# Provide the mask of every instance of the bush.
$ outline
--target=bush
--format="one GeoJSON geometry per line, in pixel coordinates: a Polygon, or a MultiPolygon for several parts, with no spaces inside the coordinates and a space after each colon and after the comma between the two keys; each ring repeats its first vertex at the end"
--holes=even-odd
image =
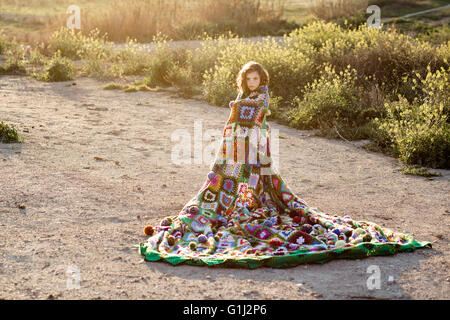
{"type": "Polygon", "coordinates": [[[379,85],[386,92],[396,91],[402,84],[402,78],[412,72],[418,72],[426,75],[426,68],[429,64],[433,72],[448,65],[450,51],[449,48],[450,44],[444,44],[440,46],[436,46],[424,41],[419,40],[397,32],[395,29],[387,30],[372,28],[362,25],[355,29],[346,30],[333,23],[325,23],[321,21],[317,21],[290,33],[287,39],[287,47],[305,54],[316,67],[328,62],[335,67],[337,72],[342,71],[349,65],[358,71],[358,76],[361,80],[367,77],[371,77],[373,83],[379,85]]]}
{"type": "Polygon", "coordinates": [[[195,83],[194,77],[195,79],[195,77],[192,71],[191,67],[182,67],[175,63],[174,67],[169,70],[168,71],[165,78],[167,82],[169,82],[172,86],[179,87],[192,87],[195,83]]]}
{"type": "Polygon", "coordinates": [[[45,68],[44,76],[42,76],[42,80],[50,82],[55,82],[72,80],[74,76],[74,67],[72,63],[69,59],[65,57],[61,57],[59,50],[48,62],[45,68]]]}
{"type": "Polygon", "coordinates": [[[5,66],[3,67],[0,66],[0,74],[7,75],[26,75],[27,73],[24,62],[19,60],[9,59],[8,59],[5,66]]]}
{"type": "Polygon", "coordinates": [[[361,103],[366,90],[356,84],[357,77],[356,70],[349,67],[345,70],[337,74],[334,69],[329,65],[325,65],[321,77],[317,79],[305,86],[303,99],[296,97],[293,102],[293,106],[287,115],[291,126],[303,129],[320,129],[324,132],[331,128],[337,127],[342,128],[348,133],[351,132],[351,136],[346,139],[358,139],[365,138],[366,130],[360,129],[371,120],[370,119],[382,114],[374,108],[370,108],[361,103]]]}
{"type": "Polygon", "coordinates": [[[169,86],[171,85],[169,81],[167,81],[167,77],[168,73],[174,66],[174,62],[169,52],[163,54],[160,52],[154,56],[153,55],[148,67],[146,75],[144,79],[144,84],[151,86],[161,85],[162,86],[169,86]]]}
{"type": "Polygon", "coordinates": [[[450,163],[448,155],[450,154],[450,126],[447,122],[447,117],[443,112],[443,104],[439,109],[429,104],[409,104],[406,98],[400,96],[399,101],[386,103],[386,108],[388,112],[388,117],[379,121],[380,124],[379,129],[386,132],[390,137],[393,142],[393,152],[406,164],[415,164],[437,168],[450,168],[450,163]]]}
{"type": "Polygon", "coordinates": [[[217,63],[214,67],[205,71],[203,75],[203,93],[206,100],[214,104],[225,106],[231,99],[235,98],[237,91],[235,84],[235,78],[241,67],[250,60],[256,61],[262,64],[268,70],[270,77],[269,87],[275,96],[281,96],[287,101],[299,94],[300,90],[309,82],[316,69],[307,56],[301,52],[286,48],[272,38],[259,42],[251,42],[245,43],[240,39],[233,39],[228,41],[228,46],[218,53],[217,63]]]}
{"type": "Polygon", "coordinates": [[[194,70],[203,74],[203,90],[205,99],[209,102],[218,105],[225,105],[235,94],[236,90],[233,89],[234,79],[241,66],[250,60],[258,61],[268,70],[271,77],[270,86],[275,95],[283,97],[285,103],[297,96],[301,100],[304,86],[318,78],[318,74],[324,64],[330,64],[338,72],[343,71],[349,66],[357,71],[355,85],[371,89],[376,88],[390,99],[407,88],[402,81],[403,77],[415,72],[425,75],[428,64],[433,72],[448,65],[450,43],[438,46],[398,33],[394,30],[382,30],[361,25],[356,29],[345,29],[332,22],[316,21],[292,32],[282,40],[282,46],[277,42],[268,40],[255,43],[244,43],[237,39],[231,39],[227,41],[217,41],[195,53],[191,61],[194,70]]]}
{"type": "Polygon", "coordinates": [[[332,22],[315,21],[291,32],[288,36],[287,43],[288,47],[305,53],[312,52],[309,47],[312,47],[314,51],[318,50],[323,47],[325,43],[329,41],[332,43],[336,43],[340,39],[346,38],[346,32],[343,28],[336,24],[332,22]],[[308,51],[303,51],[306,49],[308,51]]]}
{"type": "Polygon", "coordinates": [[[417,21],[412,18],[406,20],[406,23],[402,23],[397,25],[400,32],[404,33],[417,38],[417,39],[431,43],[435,45],[443,44],[450,40],[450,26],[447,24],[443,24],[439,26],[431,26],[429,23],[421,21],[417,21]]]}
{"type": "Polygon", "coordinates": [[[411,104],[402,94],[398,96],[399,100],[387,102],[386,107],[387,115],[385,119],[375,119],[379,129],[383,134],[388,136],[391,141],[394,153],[406,164],[415,164],[437,168],[450,168],[450,160],[448,156],[450,153],[450,143],[449,104],[450,95],[448,74],[450,70],[446,70],[442,68],[439,72],[433,73],[430,70],[426,77],[419,82],[416,81],[417,85],[412,89],[416,92],[420,92],[411,104]]]}
{"type": "Polygon", "coordinates": [[[23,137],[20,136],[14,126],[15,125],[11,125],[4,123],[2,120],[0,123],[0,143],[14,143],[19,142],[19,143],[24,141],[23,137]]]}
{"type": "Polygon", "coordinates": [[[117,49],[111,53],[111,57],[110,60],[113,65],[111,66],[112,74],[117,77],[121,77],[129,75],[145,75],[148,70],[150,63],[151,59],[151,55],[142,48],[135,40],[131,39],[127,39],[126,46],[123,48],[117,49]]]}
{"type": "Polygon", "coordinates": [[[5,52],[6,56],[6,62],[4,67],[0,66],[0,74],[9,75],[27,75],[26,64],[26,60],[25,47],[13,41],[6,43],[7,52],[5,52]]]}
{"type": "Polygon", "coordinates": [[[50,37],[48,46],[52,53],[59,52],[61,53],[61,56],[76,60],[81,59],[81,51],[83,47],[83,36],[81,32],[77,32],[66,28],[62,28],[59,30],[54,32],[50,37]]]}
{"type": "Polygon", "coordinates": [[[107,41],[107,35],[99,36],[99,30],[97,29],[91,30],[88,35],[83,35],[82,31],[76,31],[63,27],[50,36],[48,47],[51,55],[59,51],[62,57],[66,57],[74,60],[78,60],[84,58],[101,58],[110,53],[110,46],[112,43],[107,41]]]}
{"type": "Polygon", "coordinates": [[[105,86],[103,86],[104,91],[105,90],[120,90],[124,88],[124,85],[118,83],[112,82],[107,83],[105,86]]]}

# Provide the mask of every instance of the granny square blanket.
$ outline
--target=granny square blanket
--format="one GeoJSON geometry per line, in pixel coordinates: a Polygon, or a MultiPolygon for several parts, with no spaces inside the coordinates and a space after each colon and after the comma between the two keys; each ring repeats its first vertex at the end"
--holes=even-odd
{"type": "Polygon", "coordinates": [[[148,226],[145,233],[150,235],[147,241],[139,243],[139,251],[147,261],[164,261],[173,265],[186,264],[200,266],[254,268],[265,266],[279,268],[291,267],[304,263],[323,263],[332,259],[343,258],[353,259],[379,255],[389,255],[424,247],[432,247],[431,243],[417,241],[409,234],[400,233],[368,221],[357,221],[348,216],[328,215],[309,205],[292,191],[281,176],[273,161],[270,151],[270,127],[265,118],[269,113],[269,88],[261,84],[255,92],[239,94],[236,100],[229,102],[230,114],[224,128],[222,141],[203,185],[195,196],[185,204],[178,215],[165,217],[158,226],[148,226]]]}

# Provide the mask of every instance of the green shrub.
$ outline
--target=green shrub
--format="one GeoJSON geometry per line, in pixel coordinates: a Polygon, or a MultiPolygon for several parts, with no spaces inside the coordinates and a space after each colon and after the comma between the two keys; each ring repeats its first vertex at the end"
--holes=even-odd
{"type": "Polygon", "coordinates": [[[398,94],[398,101],[393,100],[386,103],[386,116],[381,119],[375,119],[374,123],[377,127],[377,137],[383,137],[375,142],[386,146],[388,140],[395,157],[396,155],[406,164],[416,164],[433,167],[446,168],[450,166],[448,154],[450,150],[450,126],[449,122],[450,116],[450,83],[449,78],[450,68],[437,70],[433,73],[428,65],[426,75],[422,76],[418,73],[403,78],[404,83],[408,84],[410,90],[408,94],[414,98],[410,102],[405,96],[398,94]]]}
{"type": "Polygon", "coordinates": [[[421,176],[429,178],[430,177],[438,176],[442,176],[442,174],[428,171],[426,168],[422,168],[415,166],[408,166],[404,168],[402,168],[402,173],[406,175],[414,175],[421,176]]]}
{"type": "Polygon", "coordinates": [[[60,52],[62,56],[72,59],[77,60],[81,58],[81,51],[83,47],[83,42],[84,38],[81,32],[62,27],[60,30],[56,31],[50,36],[49,43],[49,47],[52,52],[60,52]]]}
{"type": "Polygon", "coordinates": [[[105,90],[115,90],[119,89],[120,90],[124,88],[125,87],[121,84],[119,84],[114,82],[110,82],[106,84],[103,88],[105,90]]]}
{"type": "Polygon", "coordinates": [[[116,77],[121,77],[129,75],[144,75],[149,67],[151,58],[151,54],[145,51],[134,39],[128,39],[124,48],[117,49],[112,52],[110,60],[113,65],[111,67],[111,73],[116,77]]]}
{"type": "Polygon", "coordinates": [[[42,77],[42,80],[50,82],[55,82],[72,80],[74,77],[74,67],[71,61],[67,57],[62,57],[58,51],[48,62],[45,67],[44,73],[42,77]]]}
{"type": "Polygon", "coordinates": [[[169,70],[168,71],[166,75],[166,81],[168,81],[172,86],[179,87],[188,87],[193,86],[194,82],[194,76],[190,67],[181,67],[177,64],[175,64],[174,67],[169,70]]]}
{"type": "Polygon", "coordinates": [[[104,61],[94,57],[90,57],[86,59],[84,59],[83,64],[81,67],[80,72],[82,76],[91,77],[102,80],[108,79],[112,79],[113,77],[106,72],[107,71],[105,67],[104,66],[104,61]]]}
{"type": "Polygon", "coordinates": [[[165,56],[160,54],[153,56],[151,60],[144,79],[144,83],[149,86],[155,86],[157,85],[168,86],[171,84],[167,80],[167,75],[169,71],[174,67],[174,62],[168,52],[165,56]]]}
{"type": "Polygon", "coordinates": [[[107,41],[107,35],[99,36],[100,32],[98,29],[91,30],[88,35],[84,35],[81,31],[77,31],[63,27],[55,32],[50,36],[48,47],[51,54],[55,53],[59,51],[62,57],[66,57],[74,60],[78,60],[84,58],[95,58],[99,59],[104,57],[110,53],[112,43],[107,41]]]}
{"type": "Polygon", "coordinates": [[[6,63],[2,68],[0,65],[0,74],[11,75],[27,75],[26,64],[27,62],[25,54],[24,46],[19,44],[14,41],[6,43],[8,50],[5,52],[6,56],[6,63]]]}
{"type": "Polygon", "coordinates": [[[269,87],[274,96],[281,96],[287,101],[298,95],[301,90],[310,80],[317,69],[306,55],[301,52],[286,48],[274,39],[270,38],[260,42],[250,42],[246,43],[239,39],[230,40],[228,46],[221,51],[219,55],[215,66],[205,71],[203,75],[203,92],[204,96],[207,101],[217,105],[227,105],[230,99],[234,99],[237,93],[237,88],[235,88],[235,78],[241,67],[250,60],[256,61],[262,64],[268,70],[270,77],[269,87]]]}
{"type": "Polygon", "coordinates": [[[316,67],[328,63],[334,66],[338,72],[343,70],[349,65],[358,71],[358,84],[362,85],[364,77],[371,77],[371,82],[380,86],[384,91],[397,93],[398,88],[402,85],[402,78],[412,72],[427,73],[426,68],[429,64],[433,72],[448,65],[450,52],[449,45],[436,46],[430,43],[401,34],[394,29],[388,30],[369,28],[365,25],[361,25],[357,28],[345,30],[333,23],[325,23],[321,21],[317,21],[290,33],[286,41],[287,47],[305,54],[316,67]]]}
{"type": "Polygon", "coordinates": [[[139,91],[137,87],[133,85],[127,85],[129,86],[125,87],[123,91],[126,92],[135,92],[139,91]]]}
{"type": "Polygon", "coordinates": [[[47,61],[47,57],[41,53],[41,48],[43,47],[38,47],[30,50],[30,54],[28,60],[29,64],[37,66],[41,66],[45,65],[46,61],[47,61]]]}
{"type": "Polygon", "coordinates": [[[362,103],[365,90],[356,84],[356,70],[348,68],[338,74],[330,65],[325,65],[321,77],[306,85],[304,91],[303,99],[296,97],[293,101],[293,108],[289,110],[287,115],[291,126],[303,129],[320,129],[324,132],[331,128],[337,127],[342,128],[347,134],[347,139],[360,139],[367,136],[367,129],[362,129],[371,119],[382,114],[377,110],[366,106],[362,103]]]}
{"type": "Polygon", "coordinates": [[[340,26],[332,22],[325,22],[320,20],[319,21],[315,21],[291,32],[288,35],[287,43],[289,47],[299,51],[308,50],[305,52],[311,52],[310,48],[311,46],[315,50],[319,50],[328,41],[334,43],[339,39],[345,38],[346,31],[340,26]]]}
{"type": "Polygon", "coordinates": [[[213,68],[217,63],[218,59],[222,54],[230,45],[230,40],[232,44],[233,43],[232,39],[237,39],[237,36],[230,32],[226,35],[222,35],[214,38],[207,35],[208,34],[203,34],[202,40],[200,48],[195,48],[192,52],[187,59],[187,64],[191,65],[193,73],[203,74],[207,70],[213,68]]]}
{"type": "Polygon", "coordinates": [[[11,59],[8,59],[4,67],[0,67],[0,74],[7,75],[26,75],[27,73],[24,61],[11,59]]]}
{"type": "Polygon", "coordinates": [[[399,96],[399,101],[395,101],[386,103],[386,109],[389,115],[384,119],[378,120],[379,124],[379,129],[387,133],[390,137],[394,153],[406,164],[415,164],[437,168],[449,168],[450,164],[448,155],[450,154],[450,126],[447,121],[448,117],[443,113],[443,103],[438,107],[427,103],[419,104],[418,103],[410,104],[405,97],[399,96]]]}
{"type": "Polygon", "coordinates": [[[0,123],[0,143],[15,143],[19,142],[19,143],[24,141],[23,137],[20,136],[14,126],[15,125],[11,125],[4,123],[2,120],[0,123]]]}

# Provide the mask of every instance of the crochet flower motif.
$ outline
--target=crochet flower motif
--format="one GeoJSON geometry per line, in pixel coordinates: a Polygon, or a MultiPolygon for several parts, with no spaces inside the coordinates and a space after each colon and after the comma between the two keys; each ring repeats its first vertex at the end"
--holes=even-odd
{"type": "Polygon", "coordinates": [[[241,109],[240,118],[246,120],[251,120],[253,117],[255,113],[255,107],[251,106],[242,106],[241,109]]]}
{"type": "Polygon", "coordinates": [[[296,243],[301,245],[302,244],[303,244],[305,240],[304,239],[301,235],[296,241],[296,243]]]}

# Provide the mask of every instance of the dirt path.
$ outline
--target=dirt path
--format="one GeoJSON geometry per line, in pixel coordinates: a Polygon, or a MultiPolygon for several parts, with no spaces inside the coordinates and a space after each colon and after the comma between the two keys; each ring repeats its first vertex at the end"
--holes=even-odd
{"type": "Polygon", "coordinates": [[[202,130],[214,129],[221,132],[228,115],[228,109],[211,106],[201,101],[172,98],[168,92],[145,92],[129,93],[101,90],[103,83],[90,79],[77,79],[75,83],[46,83],[15,76],[0,77],[0,118],[17,126],[26,139],[24,144],[0,144],[0,225],[2,237],[0,244],[0,299],[224,299],[350,299],[355,297],[409,299],[449,299],[449,213],[450,171],[436,170],[444,175],[431,180],[422,177],[402,175],[396,160],[380,154],[371,153],[346,142],[306,136],[311,132],[296,130],[271,122],[272,129],[278,129],[285,138],[279,140],[280,172],[296,193],[311,205],[329,214],[349,215],[358,220],[370,220],[399,231],[407,231],[419,240],[433,241],[433,249],[420,249],[410,253],[356,260],[336,260],[323,264],[302,265],[287,269],[214,269],[184,265],[174,266],[161,262],[146,262],[133,245],[147,239],[142,231],[145,224],[156,224],[165,216],[176,214],[200,188],[209,170],[209,163],[174,165],[171,160],[171,152],[175,143],[169,139],[175,129],[184,129],[193,134],[195,120],[202,121],[202,130]],[[380,288],[371,290],[367,286],[370,265],[379,266],[380,288]],[[69,272],[78,267],[80,282],[77,287],[77,275],[69,272]],[[394,282],[388,283],[389,276],[393,276],[394,282]]]}

